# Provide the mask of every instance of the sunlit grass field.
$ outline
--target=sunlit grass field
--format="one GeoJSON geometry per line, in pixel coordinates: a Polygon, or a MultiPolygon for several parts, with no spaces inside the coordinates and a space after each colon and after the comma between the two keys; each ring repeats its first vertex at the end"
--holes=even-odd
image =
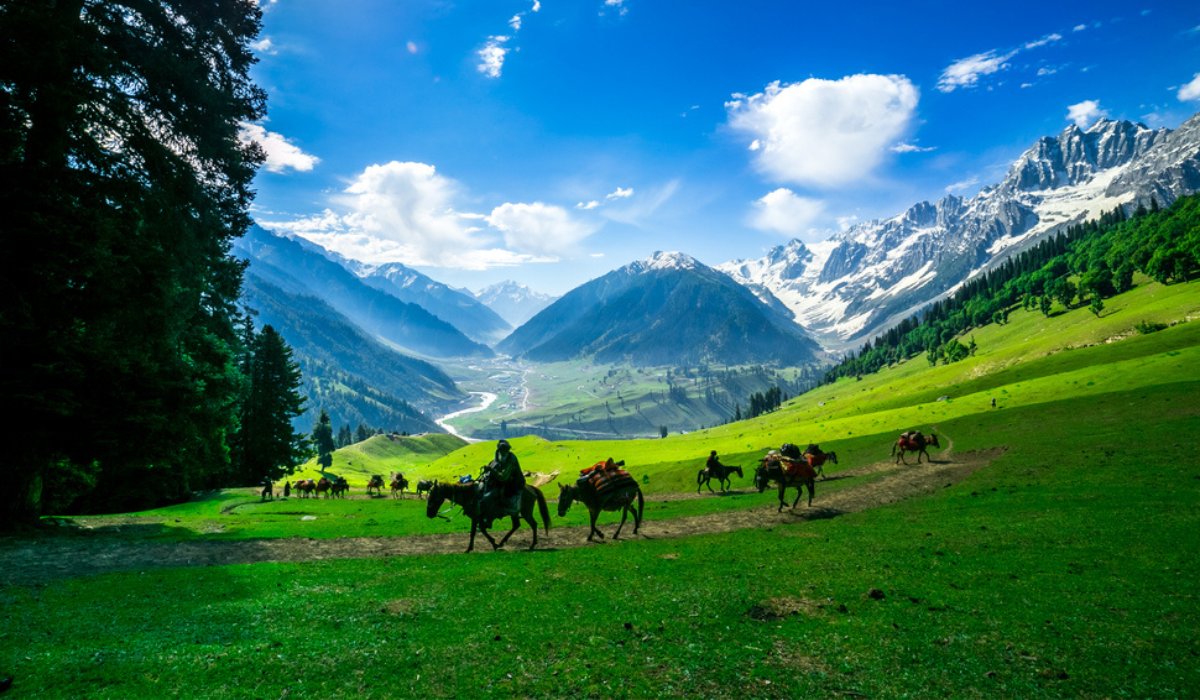
{"type": "MultiPolygon", "coordinates": [[[[728,463],[748,463],[782,442],[817,442],[842,457],[831,473],[885,460],[895,434],[912,426],[951,437],[956,454],[1004,447],[989,466],[933,495],[866,511],[799,524],[683,538],[642,538],[573,549],[155,569],[0,588],[0,675],[14,675],[14,697],[566,697],[1190,697],[1200,689],[1200,457],[1200,323],[1183,323],[1145,336],[1131,331],[1138,321],[1180,322],[1200,316],[1200,296],[1195,285],[1147,285],[1112,300],[1100,318],[1080,309],[1049,320],[1036,313],[1013,312],[1009,324],[976,330],[977,355],[959,363],[931,368],[922,357],[877,374],[820,388],[759,419],[660,440],[589,442],[513,441],[526,470],[565,473],[610,455],[626,461],[649,495],[695,490],[695,474],[712,448],[728,463]]],[[[426,520],[419,501],[292,499],[263,504],[246,489],[136,516],[163,521],[159,538],[335,537],[466,531],[465,520],[426,520]]],[[[491,456],[491,442],[406,462],[406,475],[442,478],[473,472],[491,456]]],[[[771,492],[667,502],[649,520],[763,504],[771,492]]],[[[577,511],[554,527],[582,523],[577,511]]]]}

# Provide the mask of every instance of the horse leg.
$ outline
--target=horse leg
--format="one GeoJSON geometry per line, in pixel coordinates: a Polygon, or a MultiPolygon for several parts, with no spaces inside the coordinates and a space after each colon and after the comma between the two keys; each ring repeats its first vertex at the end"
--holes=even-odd
{"type": "Polygon", "coordinates": [[[534,549],[537,543],[537,523],[534,517],[534,510],[533,512],[532,502],[528,512],[522,514],[523,519],[528,523],[533,533],[533,539],[529,548],[530,552],[534,549]]]}
{"type": "Polygon", "coordinates": [[[510,530],[499,542],[497,548],[504,545],[511,536],[519,527],[519,516],[515,515],[511,516],[511,524],[512,526],[510,530]]]}
{"type": "Polygon", "coordinates": [[[781,512],[783,508],[786,504],[785,495],[786,490],[786,486],[781,480],[778,492],[779,506],[776,513],[781,512]]]}
{"type": "Polygon", "coordinates": [[[623,527],[626,522],[628,514],[629,506],[627,505],[622,508],[622,518],[620,523],[613,537],[613,540],[617,540],[623,527]]]}
{"type": "Polygon", "coordinates": [[[468,553],[472,552],[474,547],[474,541],[476,533],[477,527],[477,520],[473,517],[471,527],[469,543],[468,547],[466,551],[468,553]]]}
{"type": "Polygon", "coordinates": [[[815,483],[813,479],[809,479],[806,484],[808,492],[808,506],[811,508],[815,490],[815,483]]]}
{"type": "Polygon", "coordinates": [[[601,539],[605,538],[604,534],[595,526],[598,518],[599,512],[598,510],[590,510],[589,508],[591,533],[589,534],[588,541],[594,541],[593,536],[598,535],[601,539]]]}

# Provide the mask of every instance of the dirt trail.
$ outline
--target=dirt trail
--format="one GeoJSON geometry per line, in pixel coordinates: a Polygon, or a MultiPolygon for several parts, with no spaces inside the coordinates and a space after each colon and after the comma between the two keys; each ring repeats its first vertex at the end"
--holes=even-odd
{"type": "MultiPolygon", "coordinates": [[[[468,537],[465,532],[439,535],[367,538],[313,539],[272,539],[168,543],[125,540],[103,536],[84,537],[61,535],[0,539],[0,585],[29,585],[56,579],[111,572],[182,566],[200,566],[262,562],[296,562],[331,559],[455,553],[464,551],[468,537]]],[[[917,466],[881,462],[837,473],[835,480],[872,478],[864,483],[824,492],[819,481],[813,507],[806,507],[804,498],[795,509],[777,513],[778,502],[773,489],[763,494],[763,504],[748,509],[658,521],[647,519],[638,537],[661,539],[783,525],[863,511],[936,491],[959,482],[991,462],[1002,450],[954,455],[952,445],[938,455],[938,461],[917,466]]],[[[539,548],[570,548],[586,546],[587,527],[552,528],[547,536],[539,532],[539,548]]],[[[523,523],[503,551],[514,552],[528,547],[530,532],[523,523]]],[[[652,496],[647,502],[714,496],[683,494],[652,496]]],[[[601,527],[609,536],[615,529],[612,513],[602,517],[601,527]]],[[[489,552],[487,540],[477,537],[477,552],[489,552]]],[[[632,533],[632,524],[626,524],[625,533],[632,533]]]]}

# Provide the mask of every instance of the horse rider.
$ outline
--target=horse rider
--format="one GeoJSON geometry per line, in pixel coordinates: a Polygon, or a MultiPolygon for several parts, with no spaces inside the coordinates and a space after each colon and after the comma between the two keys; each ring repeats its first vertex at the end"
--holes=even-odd
{"type": "Polygon", "coordinates": [[[492,511],[497,510],[497,500],[501,500],[501,510],[510,512],[519,509],[520,497],[524,482],[524,477],[517,458],[507,440],[502,439],[498,441],[493,461],[487,466],[488,476],[484,492],[480,501],[480,515],[490,521],[492,511]]]}
{"type": "Polygon", "coordinates": [[[719,474],[719,470],[725,466],[721,463],[715,450],[712,450],[706,462],[706,469],[710,476],[715,476],[719,474]]]}

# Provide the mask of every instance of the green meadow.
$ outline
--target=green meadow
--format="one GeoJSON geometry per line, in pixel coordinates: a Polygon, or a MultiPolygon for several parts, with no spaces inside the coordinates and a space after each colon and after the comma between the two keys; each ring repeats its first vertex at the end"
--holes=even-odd
{"type": "MultiPolygon", "coordinates": [[[[561,547],[555,530],[586,522],[578,508],[554,522],[544,546],[527,553],[524,526],[508,548],[472,553],[141,569],[0,586],[0,676],[13,675],[12,697],[654,697],[1191,697],[1200,690],[1200,444],[1200,289],[1195,282],[1165,286],[1142,280],[1138,288],[1110,300],[1099,318],[1082,308],[1046,318],[1037,312],[1013,312],[1008,323],[974,330],[975,356],[932,368],[923,357],[811,391],[756,419],[654,440],[558,442],[527,436],[512,441],[524,469],[571,479],[579,468],[609,456],[625,460],[647,494],[645,535],[583,547],[561,547]],[[842,477],[890,460],[895,434],[912,427],[945,436],[933,458],[943,464],[987,454],[987,465],[926,495],[859,512],[680,538],[655,534],[654,525],[687,516],[761,510],[776,499],[735,478],[736,495],[686,498],[710,449],[727,463],[748,466],[781,442],[818,443],[841,458],[828,474],[842,477]],[[1169,326],[1147,335],[1134,330],[1144,320],[1169,326]]],[[[156,543],[414,536],[467,531],[461,514],[430,521],[420,500],[364,497],[365,475],[401,470],[412,480],[474,473],[491,457],[492,442],[464,445],[441,435],[392,440],[381,436],[337,452],[334,469],[356,485],[351,498],[261,501],[252,489],[232,490],[156,511],[75,519],[55,537],[156,543]]],[[[818,481],[816,502],[867,485],[870,475],[818,481]]],[[[0,561],[11,555],[13,542],[0,542],[0,561]]],[[[615,516],[605,514],[601,526],[611,534],[615,516]]]]}

